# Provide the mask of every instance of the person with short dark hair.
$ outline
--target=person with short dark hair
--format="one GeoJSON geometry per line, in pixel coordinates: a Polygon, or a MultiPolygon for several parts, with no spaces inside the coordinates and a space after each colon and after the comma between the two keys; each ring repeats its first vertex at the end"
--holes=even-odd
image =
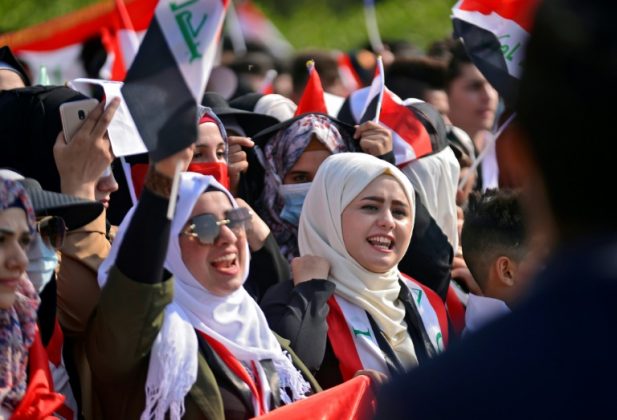
{"type": "Polygon", "coordinates": [[[487,147],[493,148],[484,159],[478,168],[479,186],[486,188],[495,188],[498,184],[498,172],[493,143],[490,132],[494,125],[498,103],[498,93],[489,83],[476,66],[472,62],[465,50],[462,42],[458,41],[451,48],[452,56],[448,64],[446,75],[446,90],[448,95],[449,107],[448,118],[453,125],[463,130],[473,141],[474,152],[476,156],[487,147]]]}
{"type": "Polygon", "coordinates": [[[521,135],[514,141],[523,180],[523,199],[531,230],[542,229],[552,243],[552,253],[541,273],[535,278],[529,294],[518,303],[514,311],[465,340],[438,359],[385,386],[379,393],[377,418],[392,420],[411,417],[415,419],[548,419],[613,418],[615,413],[617,363],[615,356],[617,338],[613,332],[617,323],[617,221],[610,182],[615,179],[614,109],[610,106],[617,93],[617,29],[614,20],[617,3],[576,0],[546,0],[539,3],[527,49],[516,109],[519,117],[521,135]]]}
{"type": "Polygon", "coordinates": [[[483,296],[469,295],[466,313],[466,332],[472,332],[482,327],[485,323],[509,312],[515,302],[527,288],[529,279],[536,266],[540,252],[533,247],[526,226],[520,203],[519,192],[512,190],[488,190],[482,194],[475,192],[470,197],[461,236],[463,255],[469,269],[482,291],[483,296]]]}

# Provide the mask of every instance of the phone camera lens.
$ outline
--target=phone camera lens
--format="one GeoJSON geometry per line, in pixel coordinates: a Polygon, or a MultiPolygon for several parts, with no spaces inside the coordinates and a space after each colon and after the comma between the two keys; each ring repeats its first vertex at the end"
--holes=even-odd
{"type": "Polygon", "coordinates": [[[86,117],[85,111],[83,110],[79,110],[78,113],[78,117],[80,120],[84,120],[86,117]]]}

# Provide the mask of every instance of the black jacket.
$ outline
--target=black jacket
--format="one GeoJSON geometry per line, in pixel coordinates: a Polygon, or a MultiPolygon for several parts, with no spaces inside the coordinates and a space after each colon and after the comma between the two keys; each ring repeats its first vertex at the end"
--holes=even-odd
{"type": "MultiPolygon", "coordinates": [[[[260,304],[273,331],[290,341],[292,348],[314,374],[322,388],[329,388],[343,382],[338,362],[327,337],[328,328],[326,319],[329,312],[327,301],[334,292],[335,286],[331,281],[315,279],[295,286],[292,281],[280,283],[270,288],[260,304]]],[[[436,354],[408,289],[401,281],[401,292],[398,298],[405,304],[406,314],[405,319],[419,362],[423,363],[436,354]]],[[[391,375],[399,375],[403,370],[392,349],[381,335],[376,334],[377,341],[384,354],[391,375]]],[[[369,319],[374,331],[378,331],[378,326],[369,315],[369,319]]]]}
{"type": "Polygon", "coordinates": [[[534,290],[511,314],[490,325],[475,335],[461,341],[458,348],[452,347],[444,354],[384,387],[379,397],[377,418],[390,420],[406,418],[423,419],[549,419],[615,418],[617,361],[615,354],[617,339],[613,332],[617,321],[617,236],[582,243],[562,250],[554,256],[534,282],[534,290]]]}

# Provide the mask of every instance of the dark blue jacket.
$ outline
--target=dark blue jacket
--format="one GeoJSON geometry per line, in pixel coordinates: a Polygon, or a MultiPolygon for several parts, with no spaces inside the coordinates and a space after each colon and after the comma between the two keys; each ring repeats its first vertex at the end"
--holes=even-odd
{"type": "Polygon", "coordinates": [[[535,281],[532,293],[508,316],[499,320],[450,349],[445,353],[383,387],[379,395],[377,419],[532,419],[617,418],[617,281],[617,236],[579,243],[556,253],[535,281]]]}

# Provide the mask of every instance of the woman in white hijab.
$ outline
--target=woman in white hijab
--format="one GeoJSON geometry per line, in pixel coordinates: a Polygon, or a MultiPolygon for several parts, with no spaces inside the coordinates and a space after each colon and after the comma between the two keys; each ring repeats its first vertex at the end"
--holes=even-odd
{"type": "Polygon", "coordinates": [[[262,306],[273,328],[280,334],[290,339],[293,349],[307,357],[306,364],[317,372],[316,377],[322,386],[329,387],[348,379],[361,370],[373,370],[387,376],[410,369],[443,349],[447,325],[442,301],[435,293],[399,272],[397,265],[409,247],[415,214],[414,192],[411,183],[395,166],[366,154],[342,153],[327,158],[319,169],[306,198],[299,223],[299,245],[301,257],[292,261],[293,283],[274,286],[265,296],[262,306]]]}
{"type": "Polygon", "coordinates": [[[182,173],[180,180],[177,205],[171,225],[165,218],[170,188],[160,186],[170,183],[168,178],[151,169],[139,203],[123,221],[108,260],[101,268],[99,280],[104,286],[88,341],[88,353],[104,418],[176,419],[181,418],[248,418],[264,414],[279,406],[302,398],[311,392],[311,386],[299,370],[304,370],[315,391],[319,388],[296,357],[283,349],[270,329],[259,307],[242,286],[248,274],[249,258],[245,226],[252,215],[245,209],[239,208],[230,193],[211,177],[193,173],[182,173]],[[173,281],[163,274],[163,257],[166,269],[174,275],[173,281]]]}

